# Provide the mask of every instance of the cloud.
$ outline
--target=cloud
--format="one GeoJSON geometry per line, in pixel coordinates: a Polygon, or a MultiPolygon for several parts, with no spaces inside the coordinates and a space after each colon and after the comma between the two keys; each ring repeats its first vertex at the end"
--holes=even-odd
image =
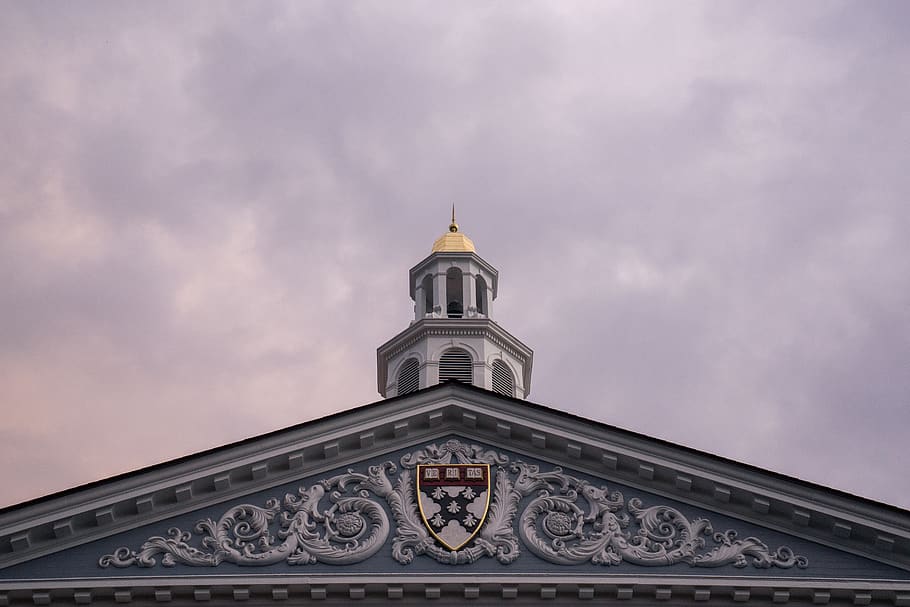
{"type": "Polygon", "coordinates": [[[0,120],[0,342],[1,457],[8,462],[0,502],[11,503],[376,400],[374,348],[406,326],[411,314],[405,274],[445,228],[449,204],[457,202],[460,224],[502,276],[496,319],[535,349],[533,401],[900,505],[910,505],[900,461],[908,394],[908,180],[905,169],[908,44],[901,30],[904,3],[765,5],[742,3],[667,5],[599,3],[462,4],[441,9],[417,4],[268,3],[224,7],[180,4],[10,7],[0,25],[0,96],[5,110],[0,120]]]}

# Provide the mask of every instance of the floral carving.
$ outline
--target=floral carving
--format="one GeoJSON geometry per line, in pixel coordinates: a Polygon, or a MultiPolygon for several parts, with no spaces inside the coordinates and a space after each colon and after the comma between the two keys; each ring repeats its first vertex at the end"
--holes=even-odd
{"type": "Polygon", "coordinates": [[[402,456],[398,465],[390,461],[368,468],[365,474],[352,469],[283,498],[268,500],[264,507],[247,504],[232,507],[217,520],[207,519],[198,522],[191,533],[172,527],[165,536],[150,537],[136,552],[124,546],[100,558],[100,567],[154,567],[160,558],[162,565],[216,566],[225,561],[239,565],[266,565],[283,561],[291,565],[356,563],[369,558],[384,546],[391,531],[387,510],[396,525],[391,542],[391,557],[405,566],[421,555],[445,564],[462,565],[490,556],[505,565],[520,557],[522,545],[541,559],[563,565],[590,563],[606,566],[627,563],[644,566],[684,564],[695,567],[808,567],[808,560],[785,546],[772,550],[755,536],[739,540],[735,531],[715,532],[707,519],[689,520],[675,508],[664,505],[647,506],[638,498],[625,499],[622,494],[569,475],[558,466],[548,471],[479,446],[451,440],[438,446],[434,444],[402,456]],[[447,550],[434,539],[419,515],[413,471],[418,464],[463,464],[488,463],[495,474],[489,511],[477,536],[465,547],[456,551],[447,550]]]}
{"type": "Polygon", "coordinates": [[[605,487],[597,487],[585,481],[563,473],[559,467],[548,473],[539,472],[537,467],[516,461],[511,469],[518,474],[520,488],[526,495],[536,490],[537,494],[523,510],[519,524],[521,540],[536,555],[550,562],[567,565],[578,564],[589,561],[599,565],[614,565],[624,562],[645,566],[658,566],[682,563],[699,567],[716,567],[725,566],[767,568],[808,567],[808,558],[796,555],[788,546],[771,551],[766,544],[751,536],[739,541],[734,530],[714,534],[710,521],[700,518],[690,522],[680,511],[668,506],[645,507],[639,499],[633,498],[626,502],[620,492],[609,493],[605,487]],[[706,548],[708,535],[715,545],[706,548]]]}
{"type": "Polygon", "coordinates": [[[508,463],[508,457],[491,450],[485,450],[477,445],[469,445],[456,440],[450,440],[440,446],[432,444],[423,449],[404,455],[401,459],[401,464],[404,468],[413,469],[419,464],[444,464],[457,463],[461,464],[480,463],[487,463],[492,466],[499,465],[504,465],[508,463]]]}
{"type": "Polygon", "coordinates": [[[369,492],[365,487],[372,486],[372,477],[349,471],[306,489],[300,488],[297,496],[288,493],[282,501],[271,499],[262,507],[246,504],[231,508],[217,521],[206,519],[198,522],[193,531],[199,538],[194,542],[194,534],[175,528],[168,529],[168,537],[152,536],[135,552],[123,546],[111,554],[102,556],[99,561],[100,567],[155,566],[160,555],[163,566],[181,564],[199,566],[216,566],[223,562],[245,565],[267,565],[282,561],[292,564],[307,564],[318,563],[347,564],[365,560],[381,548],[389,534],[389,522],[385,511],[379,503],[369,498],[369,492]],[[344,496],[347,484],[356,483],[356,496],[344,496]],[[327,508],[320,504],[328,491],[327,508]]]}

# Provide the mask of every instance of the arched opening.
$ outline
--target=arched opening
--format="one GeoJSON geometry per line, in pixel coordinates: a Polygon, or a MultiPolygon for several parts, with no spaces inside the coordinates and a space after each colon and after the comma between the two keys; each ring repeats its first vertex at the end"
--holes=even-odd
{"type": "Polygon", "coordinates": [[[433,313],[434,304],[433,281],[432,275],[428,275],[424,277],[421,284],[424,298],[424,308],[425,314],[429,314],[433,313]]]}
{"type": "Polygon", "coordinates": [[[398,389],[397,394],[401,395],[416,391],[419,387],[419,361],[415,358],[408,358],[400,367],[398,375],[398,389]]]}
{"type": "Polygon", "coordinates": [[[475,285],[476,300],[475,305],[476,309],[479,314],[487,314],[486,304],[487,292],[486,282],[481,275],[476,276],[475,285]]]}
{"type": "Polygon", "coordinates": [[[453,267],[448,270],[446,274],[446,299],[447,305],[446,310],[448,318],[462,318],[464,307],[463,296],[463,278],[462,271],[458,268],[453,267]]]}
{"type": "Polygon", "coordinates": [[[514,396],[514,378],[510,368],[504,361],[497,359],[492,364],[492,387],[495,392],[508,396],[514,396]]]}
{"type": "Polygon", "coordinates": [[[447,380],[455,380],[469,384],[473,384],[473,366],[470,354],[464,350],[459,348],[453,348],[444,352],[440,358],[439,365],[439,381],[441,383],[447,380]]]}

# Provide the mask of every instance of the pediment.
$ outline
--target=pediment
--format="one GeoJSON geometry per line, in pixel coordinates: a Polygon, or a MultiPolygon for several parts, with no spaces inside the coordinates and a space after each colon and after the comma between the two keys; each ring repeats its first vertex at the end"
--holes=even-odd
{"type": "Polygon", "coordinates": [[[556,566],[576,574],[672,574],[676,576],[701,576],[707,573],[765,577],[783,573],[787,577],[866,577],[892,579],[904,577],[907,572],[755,524],[463,436],[450,434],[155,522],[7,569],[8,577],[35,578],[47,570],[66,577],[100,577],[167,573],[171,575],[236,574],[243,572],[291,573],[305,566],[310,574],[333,574],[343,567],[346,574],[415,572],[445,574],[464,568],[475,574],[515,573],[544,575],[556,566]],[[463,486],[464,480],[451,481],[456,493],[440,490],[435,502],[430,489],[416,490],[418,470],[443,472],[473,465],[489,467],[491,481],[480,487],[463,486]],[[456,551],[433,539],[444,529],[440,509],[452,524],[477,534],[476,539],[456,551]],[[485,503],[482,512],[471,510],[470,504],[485,503]],[[439,505],[427,513],[427,503],[439,505]]]}
{"type": "Polygon", "coordinates": [[[446,385],[386,401],[0,512],[1,592],[76,579],[86,588],[165,579],[177,585],[210,585],[213,576],[245,583],[306,578],[321,588],[371,578],[432,585],[432,580],[449,580],[467,593],[478,578],[540,589],[541,578],[561,579],[582,597],[582,588],[612,588],[663,585],[773,592],[844,592],[853,599],[873,582],[894,601],[910,598],[906,512],[666,443],[461,385],[446,385]],[[465,480],[450,482],[436,497],[415,492],[418,467],[448,465],[489,465],[489,481],[461,493],[465,480]],[[443,525],[462,528],[471,538],[453,551],[438,539],[443,525]],[[482,505],[481,488],[490,492],[482,505]]]}

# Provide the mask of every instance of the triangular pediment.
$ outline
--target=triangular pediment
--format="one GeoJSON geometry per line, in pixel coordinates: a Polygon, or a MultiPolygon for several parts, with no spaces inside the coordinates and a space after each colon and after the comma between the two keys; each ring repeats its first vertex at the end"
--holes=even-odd
{"type": "Polygon", "coordinates": [[[545,599],[543,579],[569,586],[579,599],[638,588],[688,588],[686,598],[697,601],[696,590],[716,588],[779,600],[782,589],[816,601],[819,592],[854,601],[873,586],[896,602],[910,592],[907,512],[653,439],[466,386],[451,384],[371,405],[0,512],[0,591],[13,598],[58,585],[71,595],[127,584],[152,593],[164,578],[172,588],[210,588],[216,578],[236,588],[267,582],[268,588],[296,583],[311,597],[373,580],[389,595],[430,588],[446,579],[469,599],[480,578],[502,591],[532,587],[545,599]],[[452,481],[429,479],[418,496],[415,474],[446,476],[446,465],[458,469],[452,481]]]}

